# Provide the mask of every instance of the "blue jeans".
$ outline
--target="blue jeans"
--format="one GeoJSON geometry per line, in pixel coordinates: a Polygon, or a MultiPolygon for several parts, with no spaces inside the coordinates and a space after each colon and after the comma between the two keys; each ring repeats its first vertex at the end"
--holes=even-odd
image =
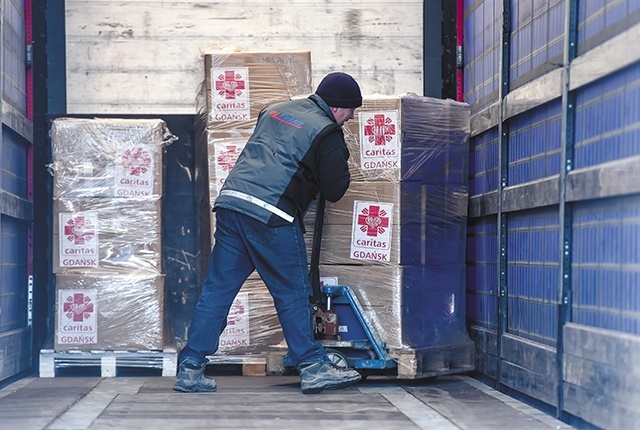
{"type": "Polygon", "coordinates": [[[311,290],[306,249],[300,223],[296,221],[293,225],[270,227],[259,221],[237,212],[221,208],[216,210],[216,221],[215,242],[210,258],[207,278],[204,283],[189,330],[188,342],[179,354],[179,363],[188,358],[194,365],[208,362],[206,356],[217,352],[220,335],[226,327],[227,315],[234,299],[248,276],[256,269],[273,297],[278,316],[288,348],[288,353],[293,362],[298,366],[320,361],[329,361],[324,348],[314,340],[312,321],[312,306],[309,300],[311,290]]]}

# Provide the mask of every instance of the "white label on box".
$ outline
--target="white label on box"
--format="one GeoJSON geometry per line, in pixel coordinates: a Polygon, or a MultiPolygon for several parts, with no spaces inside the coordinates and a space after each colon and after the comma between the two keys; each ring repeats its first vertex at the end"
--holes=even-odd
{"type": "Polygon", "coordinates": [[[238,67],[236,68],[226,68],[218,69],[212,68],[211,72],[212,110],[212,120],[225,122],[236,121],[245,121],[250,119],[250,109],[248,68],[238,67]]]}
{"type": "Polygon", "coordinates": [[[214,146],[215,160],[215,186],[218,191],[220,190],[229,174],[235,165],[238,157],[246,144],[246,140],[244,141],[222,142],[220,143],[216,142],[214,146]]]}
{"type": "Polygon", "coordinates": [[[58,322],[57,339],[59,344],[94,344],[98,342],[97,323],[97,290],[60,290],[58,298],[58,322]]]}
{"type": "Polygon", "coordinates": [[[250,345],[249,306],[249,302],[248,293],[239,293],[234,300],[227,318],[227,326],[220,337],[219,346],[219,350],[227,350],[239,347],[245,347],[250,345]]]}
{"type": "Polygon", "coordinates": [[[155,155],[152,149],[148,147],[137,147],[135,148],[122,149],[118,156],[118,161],[116,169],[115,192],[115,197],[132,197],[147,196],[153,194],[154,178],[154,159],[155,155]]]}
{"type": "Polygon", "coordinates": [[[400,152],[398,115],[398,111],[384,111],[382,112],[361,112],[359,116],[359,126],[361,153],[361,168],[364,170],[374,170],[381,169],[385,170],[396,169],[400,168],[400,152]]]}
{"type": "Polygon", "coordinates": [[[99,229],[98,216],[96,212],[79,212],[75,213],[59,213],[59,222],[60,252],[59,259],[61,267],[99,267],[99,246],[98,233],[99,229]]]}
{"type": "Polygon", "coordinates": [[[354,213],[352,223],[352,232],[350,258],[358,260],[369,260],[390,262],[391,231],[393,208],[393,203],[368,202],[355,200],[354,203],[354,213]]]}

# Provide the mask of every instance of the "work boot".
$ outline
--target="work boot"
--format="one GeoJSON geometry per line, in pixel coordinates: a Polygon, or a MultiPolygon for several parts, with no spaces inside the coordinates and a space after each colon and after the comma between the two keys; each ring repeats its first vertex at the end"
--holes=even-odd
{"type": "Polygon", "coordinates": [[[334,390],[344,388],[358,383],[361,379],[361,375],[356,370],[341,368],[330,362],[319,362],[300,368],[301,386],[303,394],[313,394],[321,392],[323,390],[334,390]]]}
{"type": "Polygon", "coordinates": [[[200,365],[188,359],[184,359],[180,364],[176,382],[172,389],[176,391],[187,392],[215,392],[217,388],[216,382],[213,378],[207,377],[204,373],[206,365],[206,362],[200,365]]]}

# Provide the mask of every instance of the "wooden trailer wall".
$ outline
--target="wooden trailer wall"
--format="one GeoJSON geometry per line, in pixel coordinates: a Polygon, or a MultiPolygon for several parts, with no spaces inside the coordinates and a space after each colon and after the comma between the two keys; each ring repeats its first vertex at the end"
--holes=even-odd
{"type": "Polygon", "coordinates": [[[314,87],[327,72],[339,70],[352,74],[360,83],[364,93],[397,95],[406,92],[422,93],[423,43],[423,5],[421,0],[405,0],[391,3],[382,1],[316,2],[282,0],[270,1],[198,1],[184,0],[166,1],[66,0],[65,4],[67,112],[71,114],[195,114],[195,97],[198,87],[204,78],[203,50],[279,51],[286,50],[311,50],[314,87]]]}

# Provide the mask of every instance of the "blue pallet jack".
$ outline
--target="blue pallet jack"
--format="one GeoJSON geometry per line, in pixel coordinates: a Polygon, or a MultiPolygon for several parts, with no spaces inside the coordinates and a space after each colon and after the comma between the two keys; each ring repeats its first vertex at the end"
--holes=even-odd
{"type": "MultiPolygon", "coordinates": [[[[313,326],[316,339],[326,350],[333,363],[340,367],[353,369],[359,372],[364,378],[370,375],[396,374],[397,370],[397,362],[390,356],[386,345],[374,328],[370,326],[365,318],[363,309],[357,297],[351,288],[345,285],[320,285],[319,264],[324,215],[325,201],[320,194],[317,200],[314,233],[310,266],[310,273],[313,295],[310,299],[313,304],[313,326]]],[[[287,354],[284,363],[286,367],[291,367],[292,363],[287,354]]]]}
{"type": "Polygon", "coordinates": [[[331,360],[340,367],[355,369],[364,377],[374,374],[382,374],[395,373],[397,362],[390,357],[385,344],[374,329],[370,327],[364,316],[363,310],[356,296],[351,288],[345,285],[322,285],[321,291],[323,298],[321,302],[322,307],[318,306],[314,313],[314,324],[317,341],[324,346],[331,360]]]}

